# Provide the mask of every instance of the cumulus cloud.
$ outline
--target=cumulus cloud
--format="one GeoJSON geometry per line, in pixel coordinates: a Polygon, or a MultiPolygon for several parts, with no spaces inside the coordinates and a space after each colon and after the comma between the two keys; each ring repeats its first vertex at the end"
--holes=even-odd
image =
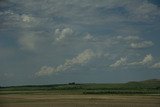
{"type": "Polygon", "coordinates": [[[128,7],[128,9],[132,15],[131,16],[133,19],[140,20],[140,21],[151,20],[155,18],[155,16],[159,16],[160,14],[158,6],[149,2],[143,1],[145,2],[139,3],[139,4],[128,7]]]}
{"type": "Polygon", "coordinates": [[[73,34],[73,30],[70,28],[63,28],[65,29],[60,30],[62,29],[56,29],[55,31],[56,41],[61,41],[65,39],[67,37],[72,35],[73,34]]]}
{"type": "Polygon", "coordinates": [[[115,62],[115,63],[110,65],[110,67],[115,67],[113,68],[120,67],[126,65],[127,61],[127,58],[120,58],[120,59],[115,62]]]}
{"type": "Polygon", "coordinates": [[[54,73],[63,71],[67,70],[72,67],[76,65],[82,65],[86,63],[92,59],[95,55],[93,51],[90,49],[86,49],[86,50],[75,57],[71,59],[67,60],[66,61],[65,63],[56,67],[51,67],[45,66],[41,67],[40,71],[35,74],[38,76],[49,75],[54,73]]]}
{"type": "Polygon", "coordinates": [[[146,55],[142,61],[140,63],[144,64],[142,65],[150,63],[154,60],[152,59],[154,59],[152,55],[150,54],[148,55],[146,55]]]}
{"type": "Polygon", "coordinates": [[[10,10],[6,11],[0,12],[1,17],[3,14],[4,16],[7,15],[11,15],[15,14],[11,11],[10,10]]]}
{"type": "Polygon", "coordinates": [[[6,11],[0,12],[0,17],[1,15],[0,19],[1,27],[5,29],[14,29],[15,31],[15,28],[21,29],[21,32],[29,28],[31,28],[33,29],[31,30],[35,30],[32,28],[34,28],[39,26],[36,25],[40,22],[38,19],[38,18],[32,16],[32,14],[20,13],[16,12],[18,11],[6,10],[6,11]]]}
{"type": "Polygon", "coordinates": [[[14,0],[13,3],[17,3],[18,2],[20,6],[24,7],[24,9],[28,10],[28,9],[34,12],[37,11],[38,15],[39,14],[47,17],[51,17],[53,20],[53,16],[59,17],[63,22],[68,21],[68,20],[74,22],[72,23],[81,24],[90,24],[88,25],[97,24],[105,24],[109,22],[122,22],[122,21],[134,19],[142,21],[143,20],[149,19],[156,16],[159,12],[158,7],[155,5],[151,3],[142,1],[134,0],[134,1],[114,0],[115,1],[109,0],[103,0],[100,2],[97,0],[91,1],[87,1],[83,0],[83,2],[80,0],[72,1],[74,0],[67,2],[64,0],[58,1],[60,0],[47,0],[47,2],[45,1],[40,0],[38,1],[31,1],[33,0],[28,1],[14,0]],[[127,17],[124,17],[122,14],[121,10],[125,12],[124,13],[127,17]],[[117,8],[120,11],[117,15],[117,8]],[[43,6],[39,7],[40,4],[43,4],[43,6]],[[113,8],[113,12],[112,13],[110,12],[113,8]],[[37,10],[42,10],[40,11],[37,10]]]}
{"type": "MultiPolygon", "coordinates": [[[[128,66],[132,66],[130,65],[135,66],[144,65],[148,65],[152,63],[154,59],[152,55],[150,54],[149,54],[145,56],[143,60],[135,62],[127,62],[127,58],[123,58],[123,57],[118,60],[113,64],[110,65],[110,67],[116,68],[117,67],[128,66]]],[[[156,64],[154,66],[156,67],[160,65],[156,64]]]]}
{"type": "Polygon", "coordinates": [[[95,40],[95,39],[92,35],[88,33],[85,37],[82,38],[85,40],[90,41],[91,40],[95,40]]]}
{"type": "Polygon", "coordinates": [[[25,14],[21,15],[21,18],[23,22],[30,22],[34,20],[34,18],[25,14]]]}
{"type": "Polygon", "coordinates": [[[124,38],[124,40],[129,41],[135,41],[141,39],[137,36],[128,36],[124,38]]]}
{"type": "Polygon", "coordinates": [[[141,39],[137,36],[117,36],[117,39],[121,39],[127,41],[135,41],[141,39]]]}
{"type": "Polygon", "coordinates": [[[39,72],[36,73],[37,77],[38,76],[51,75],[53,73],[58,71],[53,67],[47,66],[42,66],[39,72]]]}
{"type": "Polygon", "coordinates": [[[13,20],[11,21],[15,20],[13,21],[24,22],[29,22],[34,21],[34,17],[30,16],[32,15],[23,14],[19,14],[10,10],[6,10],[8,11],[0,12],[1,17],[2,16],[4,16],[8,19],[5,20],[9,19],[7,20],[13,20]]]}
{"type": "Polygon", "coordinates": [[[156,63],[150,67],[153,68],[160,69],[160,62],[159,62],[157,63],[156,63]]]}
{"type": "Polygon", "coordinates": [[[142,61],[129,63],[129,65],[142,65],[151,64],[149,63],[153,62],[154,59],[152,55],[151,54],[147,54],[149,55],[146,55],[142,61]]]}
{"type": "MultiPolygon", "coordinates": [[[[143,20],[149,19],[153,17],[155,17],[160,13],[159,10],[158,6],[149,2],[140,1],[136,0],[132,1],[117,0],[111,1],[113,0],[103,0],[100,2],[97,0],[91,1],[87,1],[83,0],[83,2],[80,0],[73,1],[73,0],[67,2],[64,0],[59,1],[59,0],[47,0],[31,1],[33,0],[26,1],[18,0],[14,0],[10,3],[16,4],[14,11],[10,14],[11,15],[4,18],[9,19],[5,22],[15,19],[21,19],[24,22],[32,22],[31,20],[33,19],[32,14],[34,14],[34,17],[42,18],[41,22],[41,26],[49,27],[57,24],[61,24],[63,23],[68,24],[68,22],[72,24],[79,25],[83,24],[84,25],[105,25],[109,23],[116,22],[130,21],[132,22],[131,18],[132,19],[135,19],[139,21],[138,19],[143,20]],[[43,6],[39,6],[39,5],[43,4],[43,6]],[[117,14],[117,10],[119,11],[117,14]],[[20,11],[15,11],[18,10],[20,11]]],[[[12,25],[13,24],[17,22],[16,20],[12,21],[12,25]]],[[[35,26],[38,27],[40,26],[35,26]]]]}
{"type": "Polygon", "coordinates": [[[151,41],[143,41],[139,43],[131,43],[131,47],[137,49],[143,48],[147,48],[153,46],[155,44],[151,41]]]}

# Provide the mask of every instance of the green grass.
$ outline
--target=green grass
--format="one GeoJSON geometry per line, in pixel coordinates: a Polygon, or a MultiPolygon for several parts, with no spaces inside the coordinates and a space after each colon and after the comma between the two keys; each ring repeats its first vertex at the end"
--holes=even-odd
{"type": "Polygon", "coordinates": [[[149,80],[138,82],[119,83],[115,84],[92,84],[94,83],[86,84],[66,84],[48,85],[37,85],[19,86],[1,87],[0,90],[0,94],[39,94],[43,93],[58,94],[136,94],[134,95],[141,94],[155,94],[160,95],[160,80],[153,79],[155,80],[149,80]]]}

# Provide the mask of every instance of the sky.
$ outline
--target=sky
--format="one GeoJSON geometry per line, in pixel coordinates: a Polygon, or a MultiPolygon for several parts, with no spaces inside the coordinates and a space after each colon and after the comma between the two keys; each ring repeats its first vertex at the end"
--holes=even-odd
{"type": "Polygon", "coordinates": [[[26,85],[41,84],[56,84],[73,82],[80,83],[121,83],[131,81],[138,81],[150,79],[160,79],[160,4],[160,0],[0,0],[0,86],[26,85]]]}

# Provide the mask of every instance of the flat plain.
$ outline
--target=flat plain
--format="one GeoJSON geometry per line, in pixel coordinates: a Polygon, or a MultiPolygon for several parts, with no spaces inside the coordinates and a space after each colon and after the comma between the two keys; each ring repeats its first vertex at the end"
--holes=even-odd
{"type": "Polygon", "coordinates": [[[15,94],[12,94],[8,95],[0,95],[0,107],[160,107],[160,97],[158,96],[135,96],[109,95],[27,95],[15,94]]]}
{"type": "Polygon", "coordinates": [[[77,84],[73,83],[67,84],[49,85],[45,85],[23,86],[19,86],[1,87],[0,90],[0,107],[160,107],[160,80],[146,80],[148,81],[136,82],[132,82],[120,84],[77,84]]]}

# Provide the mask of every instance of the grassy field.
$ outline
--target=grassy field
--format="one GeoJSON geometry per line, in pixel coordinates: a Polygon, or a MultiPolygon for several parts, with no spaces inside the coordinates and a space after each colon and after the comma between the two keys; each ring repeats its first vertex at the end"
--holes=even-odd
{"type": "Polygon", "coordinates": [[[10,95],[1,95],[0,98],[0,107],[160,107],[160,97],[156,96],[122,96],[112,95],[114,96],[108,95],[19,95],[14,94],[10,95]]]}
{"type": "Polygon", "coordinates": [[[28,93],[35,94],[48,94],[46,93],[53,94],[81,94],[79,95],[86,94],[100,94],[105,95],[103,94],[109,95],[107,94],[111,94],[134,95],[160,95],[160,80],[146,80],[148,81],[134,82],[123,83],[113,84],[79,84],[73,83],[65,84],[47,85],[37,85],[19,86],[1,87],[0,90],[0,95],[7,94],[30,94],[28,93]]]}
{"type": "Polygon", "coordinates": [[[71,83],[67,84],[47,85],[38,85],[30,86],[32,85],[24,86],[19,86],[1,87],[0,90],[0,107],[160,107],[160,80],[146,80],[148,81],[134,82],[115,84],[79,84],[71,83]]]}

